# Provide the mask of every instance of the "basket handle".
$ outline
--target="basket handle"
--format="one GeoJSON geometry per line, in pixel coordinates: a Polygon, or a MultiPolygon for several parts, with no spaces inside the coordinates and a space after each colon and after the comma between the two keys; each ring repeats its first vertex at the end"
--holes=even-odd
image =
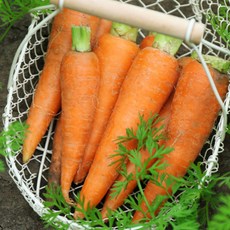
{"type": "MultiPolygon", "coordinates": [[[[86,13],[110,20],[123,23],[150,31],[153,31],[180,38],[180,39],[184,40],[186,36],[187,30],[189,26],[190,21],[189,20],[171,15],[169,15],[142,7],[134,6],[136,5],[127,4],[112,0],[64,0],[51,0],[50,3],[62,7],[68,8],[86,13]]],[[[197,44],[201,42],[205,28],[205,25],[201,23],[195,22],[192,29],[190,36],[190,42],[197,44]]]]}

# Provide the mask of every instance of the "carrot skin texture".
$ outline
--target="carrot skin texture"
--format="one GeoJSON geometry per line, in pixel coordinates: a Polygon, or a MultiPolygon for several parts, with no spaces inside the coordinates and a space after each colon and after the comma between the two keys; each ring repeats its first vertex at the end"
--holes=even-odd
{"type": "MultiPolygon", "coordinates": [[[[149,47],[140,51],[137,55],[122,85],[119,96],[97,151],[95,157],[80,193],[80,199],[84,199],[84,209],[88,206],[96,206],[102,199],[111,186],[118,175],[118,164],[110,164],[120,158],[119,156],[115,157],[111,157],[117,149],[116,140],[118,136],[125,136],[127,127],[135,129],[137,126],[139,119],[139,114],[143,114],[145,120],[151,114],[158,113],[170,94],[178,77],[178,63],[175,58],[154,48],[149,47]],[[95,185],[95,181],[100,181],[100,184],[95,185]]],[[[82,217],[81,213],[75,211],[75,218],[82,217]]]]}
{"type": "Polygon", "coordinates": [[[74,182],[77,184],[83,181],[86,176],[88,172],[95,155],[97,148],[115,104],[119,94],[120,88],[125,77],[135,57],[139,50],[138,45],[133,42],[117,37],[113,36],[110,34],[106,34],[100,38],[97,48],[94,51],[99,59],[101,75],[101,79],[99,88],[98,99],[98,104],[94,120],[91,134],[84,154],[83,161],[75,177],[74,182]]]}
{"type": "Polygon", "coordinates": [[[184,57],[182,57],[178,59],[179,64],[180,68],[181,69],[182,69],[191,62],[195,61],[196,60],[191,57],[187,56],[184,57]]]}
{"type": "Polygon", "coordinates": [[[23,163],[28,162],[32,156],[37,146],[41,140],[47,129],[51,121],[60,109],[61,103],[60,78],[60,66],[63,56],[70,50],[72,45],[71,32],[71,28],[72,24],[81,24],[86,25],[87,23],[91,27],[92,33],[92,37],[95,37],[96,30],[100,19],[94,16],[90,16],[82,13],[64,8],[54,19],[52,26],[44,67],[37,86],[36,87],[34,98],[28,114],[28,118],[26,122],[28,126],[28,130],[23,146],[23,163]]]}
{"type": "Polygon", "coordinates": [[[52,184],[56,186],[60,186],[61,170],[61,166],[62,140],[62,133],[61,114],[56,124],[55,130],[54,132],[54,136],[52,148],[52,153],[51,162],[49,168],[48,181],[48,185],[50,185],[52,184]]]}
{"type": "Polygon", "coordinates": [[[155,36],[153,35],[148,35],[144,38],[143,38],[141,42],[139,47],[141,48],[139,49],[143,49],[147,47],[152,47],[154,40],[155,36]]]}
{"type": "Polygon", "coordinates": [[[96,107],[97,103],[97,96],[100,77],[99,63],[96,55],[92,52],[80,52],[70,51],[63,59],[61,70],[61,79],[62,101],[62,130],[63,140],[61,168],[61,185],[64,198],[69,202],[69,191],[75,174],[78,169],[80,163],[81,163],[86,144],[88,140],[96,107]]]}
{"type": "MultiPolygon", "coordinates": [[[[108,216],[108,210],[115,210],[123,204],[125,200],[133,191],[136,187],[138,182],[134,179],[130,181],[127,185],[127,187],[122,190],[116,197],[113,197],[112,194],[113,190],[111,188],[109,191],[107,195],[101,212],[103,220],[104,218],[105,220],[108,216]]],[[[164,136],[170,119],[171,111],[171,104],[173,97],[173,92],[160,111],[159,116],[161,120],[157,123],[155,127],[158,128],[162,126],[164,127],[159,131],[158,135],[163,134],[164,136]]],[[[142,149],[141,152],[141,160],[143,164],[149,159],[149,157],[153,155],[155,153],[149,153],[146,149],[142,149]]],[[[135,165],[129,161],[128,160],[127,167],[127,175],[132,174],[135,179],[135,175],[136,170],[135,165]]],[[[125,181],[126,179],[123,175],[119,175],[116,181],[125,181]]],[[[155,159],[152,159],[148,164],[147,168],[151,166],[155,161],[155,159]]],[[[163,141],[164,140],[159,140],[159,144],[160,146],[163,141]]]]}
{"type": "MultiPolygon", "coordinates": [[[[167,134],[168,140],[164,143],[166,147],[169,146],[175,149],[174,150],[162,158],[162,163],[166,163],[168,166],[159,172],[159,176],[164,173],[178,177],[184,176],[189,166],[197,157],[210,134],[220,109],[220,106],[215,97],[205,73],[201,64],[196,61],[192,61],[184,65],[177,86],[172,104],[171,117],[168,127],[167,134]]],[[[168,192],[171,193],[171,187],[164,189],[157,186],[153,183],[149,181],[146,186],[145,191],[145,195],[149,203],[152,204],[158,195],[166,195],[168,192]]],[[[221,74],[210,67],[211,73],[219,93],[222,98],[224,98],[227,92],[228,80],[226,76],[221,74]]],[[[133,222],[137,222],[145,216],[140,212],[136,211],[133,218],[133,222]]],[[[147,208],[144,202],[141,205],[143,211],[147,213],[147,208]]],[[[165,183],[162,184],[166,187],[165,183]]]]}
{"type": "Polygon", "coordinates": [[[110,32],[112,25],[112,21],[105,19],[101,18],[103,19],[100,19],[100,20],[97,31],[95,37],[95,43],[94,47],[97,47],[98,43],[98,42],[103,35],[106,34],[110,33],[110,32]]]}

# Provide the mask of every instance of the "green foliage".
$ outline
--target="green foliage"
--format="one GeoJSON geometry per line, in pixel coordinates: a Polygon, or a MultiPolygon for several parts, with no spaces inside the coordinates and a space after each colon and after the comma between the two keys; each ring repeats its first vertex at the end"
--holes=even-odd
{"type": "Polygon", "coordinates": [[[216,229],[221,230],[230,229],[230,195],[227,195],[223,196],[223,195],[219,197],[219,204],[217,208],[217,212],[216,213],[211,220],[208,225],[208,229],[210,230],[214,230],[216,229]]]}
{"type": "Polygon", "coordinates": [[[226,43],[229,47],[230,43],[230,32],[229,21],[230,15],[229,6],[225,5],[227,4],[223,2],[218,5],[217,14],[215,14],[211,12],[208,13],[207,16],[208,21],[210,22],[213,28],[220,36],[226,43]]]}
{"type": "MultiPolygon", "coordinates": [[[[79,204],[78,208],[70,207],[65,201],[61,193],[61,189],[53,190],[48,188],[46,197],[49,201],[44,202],[48,212],[44,214],[43,219],[47,226],[54,226],[58,223],[54,221],[57,215],[65,216],[72,221],[77,223],[82,226],[87,226],[88,229],[111,229],[115,226],[119,229],[128,229],[132,227],[140,227],[140,229],[149,229],[155,226],[157,230],[169,229],[184,230],[190,230],[199,229],[204,226],[210,226],[210,229],[222,229],[217,227],[220,221],[226,221],[229,216],[229,198],[220,198],[224,206],[219,210],[219,214],[210,221],[209,212],[210,208],[216,209],[219,206],[218,199],[212,199],[217,196],[214,189],[217,186],[230,185],[230,180],[229,173],[222,176],[214,175],[209,178],[205,178],[205,174],[201,163],[192,164],[187,173],[183,178],[178,178],[168,175],[158,175],[157,170],[167,166],[161,164],[159,159],[173,150],[157,144],[163,137],[160,133],[161,128],[154,128],[159,120],[158,116],[151,116],[146,122],[141,115],[137,130],[127,129],[126,136],[122,136],[117,138],[118,150],[113,156],[121,168],[119,172],[128,179],[124,182],[116,183],[113,195],[116,196],[123,189],[127,186],[128,181],[135,179],[137,184],[135,195],[130,195],[125,201],[125,205],[130,208],[129,212],[121,207],[114,211],[109,210],[108,221],[103,221],[101,215],[100,210],[96,207],[89,207],[84,210],[84,200],[80,200],[78,195],[75,202],[79,204]],[[172,194],[169,193],[164,196],[158,196],[154,203],[150,204],[146,201],[144,194],[144,189],[146,182],[150,180],[157,185],[162,187],[160,181],[166,181],[166,190],[169,186],[172,190],[172,194]],[[132,218],[133,212],[130,210],[137,210],[142,211],[140,205],[143,200],[145,201],[151,214],[151,218],[145,215],[143,219],[137,224],[132,223],[132,218]],[[147,169],[147,164],[141,162],[140,150],[150,150],[155,153],[150,155],[150,159],[155,159],[155,163],[151,167],[147,169]],[[135,175],[128,175],[125,162],[126,157],[136,166],[136,170],[135,175]],[[137,148],[131,150],[126,148],[126,143],[132,140],[137,140],[137,148]],[[76,210],[83,213],[86,218],[75,220],[73,218],[73,212],[76,210]],[[164,203],[156,217],[154,214],[163,201],[164,203]],[[121,158],[117,160],[118,155],[121,158]]],[[[65,223],[59,223],[58,229],[68,229],[69,225],[65,223]]]]}
{"type": "Polygon", "coordinates": [[[44,206],[47,207],[45,214],[42,217],[43,222],[44,220],[45,226],[46,227],[52,227],[56,229],[61,229],[63,230],[68,229],[69,225],[68,223],[65,223],[56,219],[58,215],[67,216],[65,217],[73,221],[73,218],[71,214],[71,209],[70,205],[67,204],[62,194],[60,186],[56,186],[52,184],[51,185],[46,187],[46,192],[44,195],[45,199],[44,206]]]}
{"type": "Polygon", "coordinates": [[[0,37],[0,42],[3,40],[14,24],[22,19],[25,15],[29,13],[30,10],[36,7],[47,5],[49,4],[49,0],[1,0],[0,3],[0,28],[1,32],[0,37]]]}
{"type": "MultiPolygon", "coordinates": [[[[17,152],[21,147],[25,136],[26,126],[24,123],[18,122],[14,122],[9,125],[8,130],[5,130],[0,133],[0,157],[1,155],[4,157],[8,155],[9,153],[8,148],[10,148],[10,152],[13,153],[17,152]]],[[[3,171],[4,169],[4,165],[3,161],[0,160],[0,171],[3,171]]]]}

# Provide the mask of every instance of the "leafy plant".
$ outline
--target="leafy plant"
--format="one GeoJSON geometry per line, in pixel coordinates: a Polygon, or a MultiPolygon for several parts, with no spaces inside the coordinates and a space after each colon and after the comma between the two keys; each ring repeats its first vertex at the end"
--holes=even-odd
{"type": "MultiPolygon", "coordinates": [[[[218,176],[216,175],[206,178],[209,183],[203,181],[205,174],[201,163],[192,164],[185,177],[179,178],[168,177],[167,186],[172,185],[173,195],[169,194],[166,196],[159,197],[155,204],[148,204],[150,213],[154,213],[159,204],[163,201],[167,201],[161,208],[157,216],[153,214],[150,218],[146,217],[138,224],[132,223],[132,210],[139,210],[144,196],[143,193],[145,184],[144,181],[151,179],[157,182],[158,176],[155,169],[166,166],[160,165],[158,161],[148,170],[145,164],[141,164],[140,159],[140,150],[144,148],[152,152],[153,148],[156,149],[156,154],[150,157],[161,157],[165,154],[169,153],[171,149],[158,146],[158,142],[163,136],[159,135],[159,129],[154,128],[154,124],[158,121],[158,116],[152,116],[148,121],[144,121],[143,117],[140,115],[140,122],[136,131],[129,129],[126,130],[126,136],[118,137],[118,150],[115,155],[121,154],[122,160],[120,161],[121,167],[120,173],[125,176],[128,180],[137,179],[137,189],[135,196],[131,195],[126,200],[124,204],[130,208],[129,212],[122,207],[110,212],[108,220],[106,222],[102,220],[100,209],[95,207],[84,210],[83,205],[84,201],[79,199],[79,196],[76,197],[76,202],[82,205],[77,210],[83,212],[85,219],[73,220],[73,213],[75,208],[69,206],[65,201],[61,193],[60,187],[56,192],[53,190],[47,190],[46,198],[53,201],[44,202],[45,206],[49,211],[43,215],[43,219],[47,225],[55,226],[55,218],[59,215],[64,216],[73,222],[77,223],[82,226],[86,226],[90,229],[100,228],[101,229],[110,229],[115,226],[119,229],[135,227],[140,227],[140,229],[147,229],[156,226],[156,229],[165,229],[169,227],[176,229],[192,229],[190,230],[198,229],[202,226],[213,224],[209,219],[209,207],[217,207],[217,199],[212,199],[215,194],[214,189],[215,185],[229,184],[229,175],[218,176]],[[125,163],[125,156],[136,165],[136,174],[135,178],[131,175],[127,175],[125,163]],[[132,150],[125,149],[125,142],[133,139],[137,139],[137,148],[132,150]],[[200,217],[206,221],[202,222],[200,217]]],[[[115,197],[127,184],[127,182],[117,184],[114,193],[115,197]]],[[[60,229],[68,229],[69,224],[58,222],[60,229]]]]}
{"type": "Polygon", "coordinates": [[[49,0],[0,0],[0,28],[1,32],[0,37],[0,42],[3,40],[10,30],[15,24],[17,22],[21,20],[25,15],[29,13],[30,10],[36,7],[43,6],[49,4],[49,0]]]}
{"type": "MultiPolygon", "coordinates": [[[[24,123],[18,122],[14,122],[10,124],[7,130],[2,131],[0,134],[0,156],[7,156],[9,153],[8,149],[10,148],[10,152],[13,153],[18,151],[21,147],[25,136],[26,126],[24,123]]],[[[0,171],[3,171],[5,168],[4,164],[2,160],[0,160],[0,171]]]]}
{"type": "Polygon", "coordinates": [[[219,229],[221,230],[230,229],[230,195],[223,195],[219,197],[219,206],[218,204],[216,215],[215,213],[213,217],[211,220],[208,225],[208,229],[210,230],[219,229]]]}
{"type": "Polygon", "coordinates": [[[213,28],[220,36],[226,43],[229,47],[230,43],[230,30],[229,23],[230,13],[229,6],[225,5],[227,4],[223,2],[219,4],[217,9],[217,13],[214,13],[209,11],[207,15],[207,18],[208,20],[211,24],[213,28]]]}

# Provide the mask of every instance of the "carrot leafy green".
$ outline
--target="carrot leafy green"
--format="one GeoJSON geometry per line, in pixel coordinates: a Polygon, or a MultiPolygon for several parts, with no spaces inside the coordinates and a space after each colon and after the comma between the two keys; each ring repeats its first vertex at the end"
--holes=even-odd
{"type": "MultiPolygon", "coordinates": [[[[80,205],[77,210],[84,213],[85,219],[74,220],[73,213],[76,208],[68,205],[65,201],[61,193],[61,189],[52,190],[48,188],[45,197],[49,199],[43,203],[48,210],[42,217],[47,226],[54,226],[58,224],[58,229],[68,229],[70,223],[65,223],[60,221],[56,222],[55,219],[58,215],[64,216],[73,223],[77,223],[81,226],[87,226],[87,229],[94,229],[97,227],[101,229],[110,229],[115,226],[118,229],[127,229],[133,227],[138,227],[138,229],[146,229],[156,225],[158,229],[165,229],[168,227],[175,229],[199,229],[203,226],[213,225],[217,224],[220,219],[218,216],[210,221],[210,209],[214,209],[218,206],[217,199],[211,199],[218,195],[213,188],[216,186],[230,185],[229,180],[229,173],[222,176],[216,174],[208,178],[209,183],[203,183],[205,173],[200,163],[192,164],[185,177],[181,178],[177,178],[169,177],[167,185],[175,184],[172,188],[173,193],[166,196],[159,197],[155,204],[149,204],[150,213],[154,213],[159,203],[166,199],[168,200],[161,208],[157,216],[152,215],[151,218],[144,218],[139,224],[134,224],[132,221],[133,210],[139,210],[143,197],[143,193],[146,180],[150,180],[158,181],[157,176],[156,169],[164,167],[157,161],[148,170],[146,165],[140,163],[140,149],[145,148],[151,151],[155,148],[157,150],[153,156],[159,158],[171,151],[171,148],[167,148],[158,146],[158,140],[165,137],[158,135],[158,129],[154,128],[154,122],[157,122],[158,116],[152,116],[149,120],[145,121],[141,115],[140,120],[137,130],[129,129],[126,130],[126,136],[118,137],[118,150],[114,155],[121,154],[122,160],[120,161],[121,167],[120,173],[126,176],[127,180],[137,179],[137,189],[134,194],[129,196],[125,201],[125,208],[121,207],[114,211],[109,211],[108,219],[104,222],[100,211],[100,207],[89,208],[84,210],[83,205],[84,201],[80,200],[77,194],[76,200],[80,205]],[[125,154],[136,166],[136,175],[134,179],[132,175],[127,175],[125,163],[125,154]],[[137,139],[137,149],[127,150],[124,142],[137,139]]],[[[115,197],[128,182],[121,183],[116,186],[114,193],[115,197]]],[[[222,200],[224,207],[219,211],[221,216],[226,211],[225,207],[230,205],[226,203],[228,198],[222,200]]]]}
{"type": "Polygon", "coordinates": [[[230,15],[229,6],[227,6],[225,2],[220,3],[218,6],[217,11],[216,13],[210,12],[208,12],[207,17],[208,21],[209,21],[213,28],[226,43],[229,47],[230,43],[230,34],[229,19],[230,15]]]}
{"type": "MultiPolygon", "coordinates": [[[[21,147],[25,136],[26,126],[24,123],[18,122],[14,122],[10,124],[7,130],[5,130],[0,133],[0,155],[4,156],[4,157],[9,155],[9,153],[8,149],[10,148],[10,152],[13,153],[19,151],[21,147]]],[[[0,161],[0,171],[3,171],[5,168],[4,162],[1,160],[0,161]]]]}
{"type": "Polygon", "coordinates": [[[219,197],[218,202],[217,210],[216,214],[214,214],[212,219],[210,221],[208,225],[208,229],[229,229],[230,227],[230,211],[229,213],[230,207],[230,195],[223,195],[219,197]]]}
{"type": "Polygon", "coordinates": [[[25,15],[29,13],[30,10],[36,7],[48,5],[49,4],[49,0],[0,0],[0,42],[2,41],[15,23],[21,20],[25,15]]]}

